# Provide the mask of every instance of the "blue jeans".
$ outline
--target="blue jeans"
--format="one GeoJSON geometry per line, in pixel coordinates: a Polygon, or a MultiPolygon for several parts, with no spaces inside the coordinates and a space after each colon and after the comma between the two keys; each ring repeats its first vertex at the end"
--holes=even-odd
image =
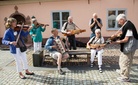
{"type": "Polygon", "coordinates": [[[90,38],[90,39],[94,36],[96,35],[93,33],[91,33],[90,38]]]}

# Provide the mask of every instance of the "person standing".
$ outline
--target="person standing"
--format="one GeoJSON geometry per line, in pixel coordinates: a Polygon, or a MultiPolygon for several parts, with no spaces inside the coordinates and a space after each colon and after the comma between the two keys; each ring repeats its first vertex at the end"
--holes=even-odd
{"type": "MultiPolygon", "coordinates": [[[[58,50],[59,49],[58,46],[56,45],[57,43],[54,42],[57,42],[55,41],[56,39],[60,39],[61,40],[60,38],[60,36],[58,36],[58,30],[55,28],[51,32],[52,33],[52,36],[50,38],[49,37],[45,45],[45,49],[47,49],[50,52],[50,56],[54,59],[57,60],[57,65],[58,65],[58,72],[59,72],[59,74],[61,74],[62,75],[66,73],[64,71],[62,71],[62,69],[61,69],[61,62],[62,62],[62,60],[64,60],[67,59],[69,56],[67,52],[62,53],[58,50]]],[[[61,41],[62,42],[62,41],[61,41]]],[[[58,43],[59,43],[59,42],[58,43]]]]}
{"type": "MultiPolygon", "coordinates": [[[[73,51],[74,50],[78,49],[76,47],[76,41],[75,34],[72,35],[71,32],[71,30],[75,30],[76,28],[76,26],[73,22],[73,17],[71,16],[68,17],[68,22],[66,22],[64,23],[62,28],[61,31],[62,33],[66,33],[67,35],[67,40],[68,40],[70,45],[69,46],[70,51],[73,47],[73,51]]],[[[75,56],[74,54],[74,58],[77,58],[76,54],[75,56]]],[[[72,58],[72,55],[70,55],[70,58],[72,58]]]]}
{"type": "Polygon", "coordinates": [[[14,28],[15,28],[17,23],[16,19],[12,18],[8,18],[7,22],[6,23],[6,27],[7,29],[4,34],[2,41],[3,44],[8,45],[9,45],[11,54],[12,54],[15,60],[17,72],[19,73],[19,77],[22,79],[26,79],[26,78],[22,73],[23,69],[25,70],[27,76],[28,75],[34,75],[34,74],[33,72],[29,72],[28,68],[28,64],[26,56],[26,51],[22,52],[20,48],[23,46],[25,46],[24,42],[22,38],[23,37],[27,36],[29,33],[27,30],[26,32],[22,30],[23,31],[19,32],[20,30],[19,31],[15,31],[14,28]],[[20,36],[18,35],[20,34],[20,36]],[[23,68],[22,67],[23,64],[23,68]],[[19,39],[18,37],[19,36],[19,39]]]}
{"type": "Polygon", "coordinates": [[[43,33],[46,29],[46,26],[50,26],[47,24],[42,27],[37,21],[36,18],[33,18],[32,21],[32,25],[30,29],[31,29],[30,32],[31,37],[32,36],[34,47],[34,52],[39,51],[43,50],[42,49],[42,31],[43,33]]]}
{"type": "Polygon", "coordinates": [[[130,81],[130,72],[132,64],[133,58],[134,55],[137,48],[137,46],[138,34],[136,29],[133,23],[126,18],[125,14],[119,14],[116,18],[116,22],[117,20],[118,24],[122,26],[121,29],[121,31],[120,31],[114,35],[111,36],[115,36],[119,33],[123,34],[121,35],[120,40],[115,41],[117,42],[111,42],[114,43],[120,44],[120,48],[121,54],[119,58],[119,65],[120,69],[117,69],[116,72],[118,72],[121,76],[122,77],[118,77],[117,80],[126,82],[130,81]],[[130,42],[132,43],[129,43],[130,42]]]}
{"type": "Polygon", "coordinates": [[[98,17],[97,13],[95,13],[94,12],[93,17],[89,22],[89,26],[92,32],[90,36],[91,39],[94,35],[95,37],[95,30],[97,29],[101,29],[103,25],[102,24],[102,20],[99,18],[98,17]]]}

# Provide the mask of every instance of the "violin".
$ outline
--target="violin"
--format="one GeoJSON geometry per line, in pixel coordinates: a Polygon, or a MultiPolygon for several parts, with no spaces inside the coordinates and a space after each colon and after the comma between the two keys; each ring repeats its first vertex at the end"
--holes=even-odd
{"type": "Polygon", "coordinates": [[[49,26],[49,24],[45,24],[37,23],[36,27],[43,26],[49,26]]]}
{"type": "MultiPolygon", "coordinates": [[[[17,25],[14,29],[14,31],[20,31],[22,25],[17,25]]],[[[30,26],[28,25],[23,25],[23,29],[21,30],[27,31],[28,30],[30,26]]]]}
{"type": "Polygon", "coordinates": [[[109,37],[105,43],[110,44],[110,42],[114,42],[118,40],[119,40],[122,34],[121,32],[120,34],[118,34],[110,37],[110,39],[109,37]]]}

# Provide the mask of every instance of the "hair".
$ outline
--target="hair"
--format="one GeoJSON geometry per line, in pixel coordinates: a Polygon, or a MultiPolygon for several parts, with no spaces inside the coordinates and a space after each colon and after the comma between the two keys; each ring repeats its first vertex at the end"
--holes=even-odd
{"type": "Polygon", "coordinates": [[[100,39],[102,35],[101,34],[101,30],[100,29],[96,29],[95,32],[96,33],[100,32],[100,37],[99,37],[100,39]]]}
{"type": "Polygon", "coordinates": [[[120,19],[127,20],[126,16],[124,15],[126,14],[119,14],[116,18],[117,23],[120,19]]]}
{"type": "Polygon", "coordinates": [[[52,28],[51,33],[55,32],[57,29],[56,28],[52,28]]]}
{"type": "Polygon", "coordinates": [[[13,22],[17,22],[18,21],[14,18],[8,18],[6,24],[5,23],[6,28],[10,28],[13,22]]]}
{"type": "Polygon", "coordinates": [[[93,17],[96,16],[98,16],[97,13],[93,13],[93,17]]]}
{"type": "Polygon", "coordinates": [[[101,30],[100,29],[96,29],[95,32],[96,33],[101,32],[101,30]]]}
{"type": "Polygon", "coordinates": [[[69,21],[69,19],[73,19],[72,15],[71,17],[70,15],[68,18],[69,21]]]}

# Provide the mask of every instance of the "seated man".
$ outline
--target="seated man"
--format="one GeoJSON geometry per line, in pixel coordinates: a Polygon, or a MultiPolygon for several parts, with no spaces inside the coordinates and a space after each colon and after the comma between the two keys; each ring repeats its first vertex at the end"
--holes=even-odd
{"type": "Polygon", "coordinates": [[[59,42],[56,43],[56,41],[58,38],[61,42],[62,44],[62,47],[65,47],[63,46],[64,42],[63,44],[62,41],[60,39],[60,37],[58,35],[58,31],[55,29],[54,29],[51,31],[52,35],[50,38],[49,37],[45,45],[45,48],[50,52],[50,56],[55,59],[57,60],[58,70],[59,74],[61,74],[61,75],[66,73],[64,72],[63,72],[61,68],[61,64],[62,60],[64,60],[68,58],[69,56],[67,52],[66,53],[66,49],[63,50],[65,51],[60,52],[60,50],[58,49],[62,48],[57,45],[59,42]]]}
{"type": "Polygon", "coordinates": [[[100,29],[96,29],[95,32],[96,36],[92,37],[88,42],[87,45],[89,49],[90,47],[91,51],[91,67],[93,67],[93,64],[94,58],[97,52],[98,62],[99,67],[98,67],[101,74],[102,72],[102,67],[101,69],[102,63],[102,59],[103,47],[98,47],[92,48],[91,49],[90,44],[103,44],[104,43],[104,39],[101,35],[101,33],[100,29]]]}

